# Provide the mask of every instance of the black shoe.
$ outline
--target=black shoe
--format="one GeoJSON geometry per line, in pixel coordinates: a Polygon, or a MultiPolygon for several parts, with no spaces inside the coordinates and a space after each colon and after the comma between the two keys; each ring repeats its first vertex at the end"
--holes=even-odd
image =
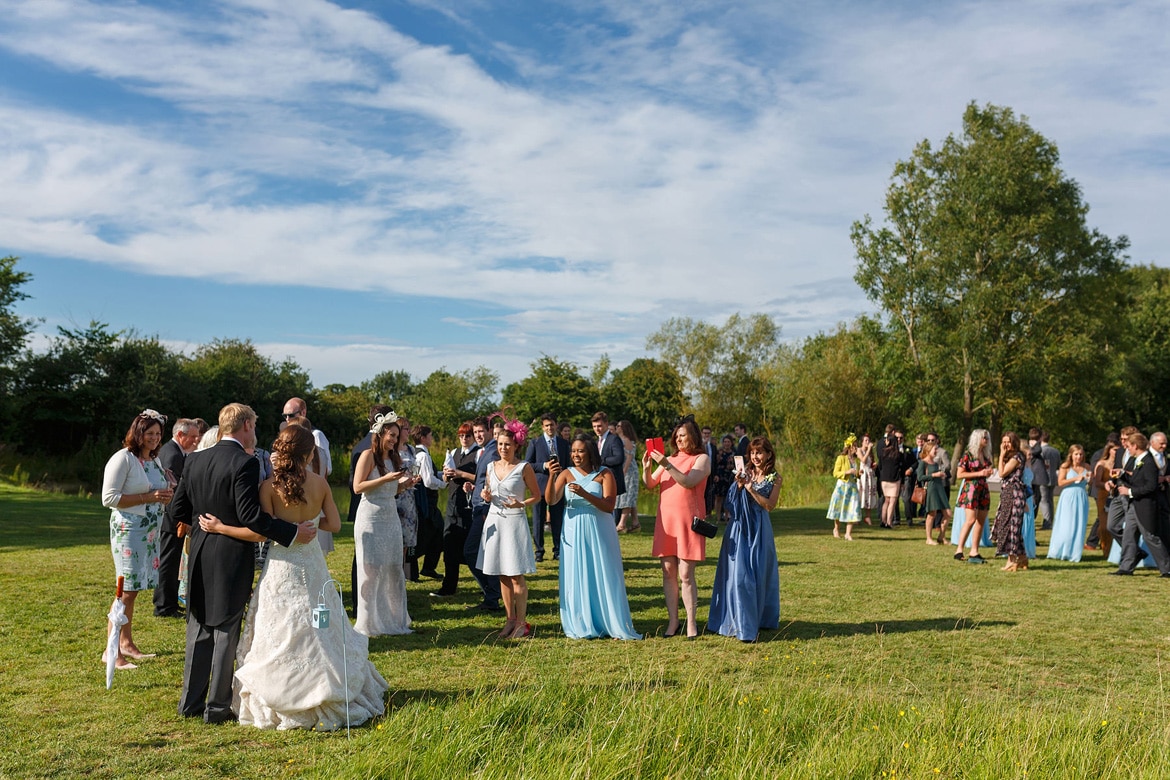
{"type": "Polygon", "coordinates": [[[442,580],[443,576],[434,571],[421,571],[420,574],[421,576],[436,580],[442,580]]]}
{"type": "Polygon", "coordinates": [[[977,554],[968,557],[967,562],[974,564],[981,564],[986,563],[984,559],[981,555],[977,554]]]}
{"type": "Polygon", "coordinates": [[[1118,569],[1107,573],[1110,576],[1133,576],[1133,571],[1126,571],[1118,569]]]}
{"type": "Polygon", "coordinates": [[[1048,523],[1041,525],[1040,530],[1052,530],[1052,525],[1049,523],[1048,523]]]}
{"type": "Polygon", "coordinates": [[[429,596],[437,598],[445,598],[450,597],[455,595],[455,592],[446,592],[440,589],[441,590],[429,592],[429,596]]]}
{"type": "Polygon", "coordinates": [[[1170,572],[1164,572],[1160,574],[1161,578],[1170,578],[1170,572]]]}
{"type": "Polygon", "coordinates": [[[176,610],[158,611],[154,613],[154,617],[167,618],[172,618],[185,619],[186,615],[185,611],[181,609],[174,609],[176,610]]]}
{"type": "Polygon", "coordinates": [[[206,713],[204,716],[205,723],[213,725],[235,722],[238,722],[238,716],[230,710],[223,713],[206,713]]]}
{"type": "Polygon", "coordinates": [[[953,556],[954,560],[959,561],[964,561],[965,558],[963,552],[956,552],[953,556]]]}
{"type": "Polygon", "coordinates": [[[553,560],[555,561],[559,561],[559,553],[555,553],[553,556],[553,560]]]}
{"type": "Polygon", "coordinates": [[[544,553],[542,552],[537,552],[535,555],[535,561],[539,563],[539,562],[543,562],[544,558],[544,553]]]}

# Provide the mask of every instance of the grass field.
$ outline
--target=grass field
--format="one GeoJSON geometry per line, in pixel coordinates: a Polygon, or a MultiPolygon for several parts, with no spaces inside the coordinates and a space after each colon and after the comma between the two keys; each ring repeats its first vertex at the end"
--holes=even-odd
{"type": "MultiPolygon", "coordinates": [[[[211,727],[176,716],[183,657],[183,624],[152,618],[144,607],[134,623],[139,646],[160,654],[105,688],[101,651],[113,578],[107,543],[107,514],[96,501],[0,485],[0,777],[384,777],[391,778],[534,777],[877,777],[1164,777],[1170,774],[1170,722],[1165,685],[1170,583],[1145,570],[1130,578],[1113,578],[1096,552],[1082,564],[1035,562],[1029,572],[1014,574],[952,561],[949,547],[925,547],[918,528],[884,531],[861,527],[853,544],[832,538],[822,509],[781,509],[774,514],[782,587],[781,627],[751,645],[712,635],[693,642],[658,638],[667,622],[648,531],[622,539],[635,626],[653,637],[641,642],[569,641],[560,633],[555,563],[544,563],[531,581],[534,640],[510,644],[491,638],[502,619],[464,610],[475,598],[468,578],[460,598],[436,604],[425,595],[431,583],[410,584],[409,599],[417,634],[371,641],[371,658],[392,685],[387,716],[352,733],[267,732],[240,726],[211,727]]],[[[329,563],[347,583],[353,540],[341,537],[329,563]]],[[[705,617],[718,545],[712,544],[700,577],[701,615],[705,617]]]]}

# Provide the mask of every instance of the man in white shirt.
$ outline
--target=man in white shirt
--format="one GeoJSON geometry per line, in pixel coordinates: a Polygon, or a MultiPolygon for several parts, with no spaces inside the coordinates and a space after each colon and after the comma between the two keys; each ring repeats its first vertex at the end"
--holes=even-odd
{"type": "MultiPolygon", "coordinates": [[[[314,428],[312,432],[315,441],[321,453],[322,466],[325,472],[322,476],[328,477],[332,471],[331,456],[329,442],[326,436],[321,430],[314,428]]],[[[299,417],[307,417],[307,404],[303,399],[296,397],[288,399],[283,408],[282,418],[286,421],[299,417]]]]}

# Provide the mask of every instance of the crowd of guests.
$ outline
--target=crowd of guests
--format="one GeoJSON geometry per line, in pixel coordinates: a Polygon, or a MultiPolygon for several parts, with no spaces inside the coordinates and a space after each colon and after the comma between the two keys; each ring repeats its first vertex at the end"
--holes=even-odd
{"type": "Polygon", "coordinates": [[[852,541],[854,523],[872,524],[871,512],[880,509],[880,527],[890,528],[922,518],[928,546],[945,544],[949,525],[955,560],[979,564],[986,562],[979,548],[994,546],[996,556],[1005,558],[1004,571],[1025,571],[1036,554],[1036,529],[1052,531],[1046,557],[1079,563],[1085,550],[1099,550],[1118,567],[1112,574],[1126,576],[1141,566],[1157,566],[1164,577],[1170,577],[1170,472],[1165,455],[1167,436],[1159,431],[1148,438],[1133,426],[1109,435],[1104,446],[1089,456],[1081,444],[1071,444],[1063,460],[1045,430],[1030,428],[1025,441],[1011,430],[1001,436],[998,456],[993,456],[991,434],[982,428],[973,431],[954,469],[935,432],[917,434],[914,447],[907,446],[903,432],[890,424],[876,443],[867,435],[847,437],[834,465],[835,486],[828,509],[834,535],[852,541]],[[999,508],[989,524],[991,482],[999,485],[999,508]],[[1096,520],[1090,528],[1090,508],[1096,504],[1096,520]],[[957,480],[957,497],[951,502],[952,481],[957,480]]]}
{"type": "Polygon", "coordinates": [[[254,411],[237,403],[223,407],[216,427],[195,419],[179,419],[164,445],[165,416],[148,409],[133,419],[122,449],[107,463],[101,500],[111,511],[111,547],[129,622],[120,631],[118,668],[148,657],[132,640],[133,607],[138,590],[154,589],[156,616],[187,618],[187,650],[179,712],[213,722],[236,720],[265,728],[335,728],[380,714],[387,683],[368,660],[368,638],[411,633],[405,582],[426,577],[442,582],[429,596],[441,600],[457,595],[465,567],[480,597],[471,609],[505,613],[498,637],[518,641],[532,636],[526,579],[546,557],[546,529],[551,531],[551,558],[557,562],[561,627],[569,638],[642,639],[632,623],[618,534],[638,532],[638,485],[660,491],[651,554],[660,560],[667,620],[662,636],[695,639],[700,633],[695,572],[717,527],[704,518],[726,519],[706,629],[749,642],[780,623],[778,562],[769,514],[781,496],[774,449],[766,437],[750,437],[741,425],[717,447],[708,428],[699,428],[691,416],[679,420],[661,446],[646,446],[640,460],[634,426],[599,412],[579,431],[547,414],[530,426],[503,413],[466,422],[455,432],[459,446],[433,454],[434,432],[379,405],[369,410],[369,434],[353,448],[349,478],[355,549],[350,580],[355,621],[351,626],[325,560],[342,523],[326,479],[331,470],[327,438],[308,421],[305,401],[294,398],[286,404],[280,433],[270,451],[257,446],[254,411]]]}

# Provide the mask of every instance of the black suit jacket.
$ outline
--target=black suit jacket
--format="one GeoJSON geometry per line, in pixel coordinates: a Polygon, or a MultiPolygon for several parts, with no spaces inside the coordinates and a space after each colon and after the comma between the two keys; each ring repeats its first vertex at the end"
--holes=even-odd
{"type": "Polygon", "coordinates": [[[736,444],[734,451],[736,455],[742,456],[746,458],[750,441],[749,436],[745,435],[740,438],[736,444]]]}
{"type": "MultiPolygon", "coordinates": [[[[543,433],[529,442],[526,452],[525,459],[533,468],[541,495],[541,501],[549,478],[546,466],[550,456],[548,444],[543,433]]],[[[562,468],[566,468],[571,465],[570,458],[570,447],[568,442],[557,434],[553,438],[553,445],[562,468]]]]}
{"type": "MultiPolygon", "coordinates": [[[[601,452],[601,459],[602,465],[610,469],[615,479],[616,485],[616,495],[623,495],[626,491],[624,476],[625,448],[620,436],[613,434],[606,434],[601,452]]],[[[569,466],[568,460],[562,460],[562,465],[569,466]]]]}
{"type": "Polygon", "coordinates": [[[349,471],[348,487],[350,494],[350,502],[346,520],[351,524],[355,523],[357,510],[360,503],[360,495],[354,492],[353,488],[354,478],[357,463],[362,452],[369,450],[372,445],[371,433],[367,433],[354,447],[351,452],[349,471]]]}
{"type": "MultiPolygon", "coordinates": [[[[161,446],[157,457],[164,469],[171,471],[172,475],[177,481],[181,479],[186,456],[176,440],[172,439],[161,446]]],[[[161,527],[161,531],[174,535],[177,531],[173,515],[173,503],[166,506],[161,527]]]]}
{"type": "Polygon", "coordinates": [[[175,521],[192,525],[189,559],[188,613],[199,623],[209,626],[221,626],[240,616],[250,596],[254,574],[255,557],[252,543],[238,540],[226,535],[204,533],[197,520],[201,514],[213,514],[227,525],[245,527],[287,547],[296,539],[297,525],[273,518],[261,510],[259,500],[259,462],[233,440],[225,439],[212,448],[191,455],[172,502],[175,521]]]}

